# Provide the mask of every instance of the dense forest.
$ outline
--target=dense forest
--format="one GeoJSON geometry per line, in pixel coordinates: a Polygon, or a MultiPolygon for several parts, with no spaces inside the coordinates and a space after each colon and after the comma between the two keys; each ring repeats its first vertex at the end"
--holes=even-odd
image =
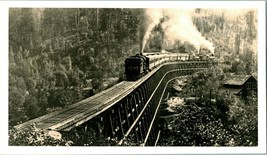
{"type": "MultiPolygon", "coordinates": [[[[146,33],[148,22],[152,21],[146,9],[126,9],[120,8],[108,9],[94,8],[96,9],[73,8],[11,8],[9,11],[9,126],[13,126],[18,124],[72,104],[111,86],[124,79],[124,59],[129,56],[139,53],[143,46],[145,52],[166,49],[174,52],[178,51],[183,52],[196,51],[196,47],[188,40],[180,40],[176,38],[169,43],[168,33],[165,30],[167,26],[163,24],[171,18],[162,16],[158,22],[153,26],[149,35],[146,45],[141,44],[146,33]]],[[[214,52],[217,63],[224,75],[231,74],[252,74],[257,77],[257,10],[233,10],[229,11],[206,9],[195,9],[190,18],[196,30],[200,32],[205,39],[213,43],[214,47],[214,52]]]]}
{"type": "Polygon", "coordinates": [[[170,98],[174,98],[179,97],[177,101],[169,99],[164,101],[158,117],[160,118],[169,113],[170,118],[165,116],[165,119],[160,119],[160,129],[162,130],[160,139],[157,145],[160,146],[258,146],[258,111],[257,96],[255,92],[243,98],[232,94],[227,94],[223,88],[223,80],[226,76],[220,68],[212,67],[211,69],[207,69],[184,78],[184,77],[172,82],[170,86],[170,98]],[[190,100],[186,100],[189,96],[195,98],[190,100]],[[166,111],[166,105],[170,110],[166,111]],[[180,92],[176,91],[179,86],[180,92]]]}
{"type": "Polygon", "coordinates": [[[117,82],[118,78],[123,78],[124,71],[123,64],[124,59],[129,56],[139,52],[138,23],[137,15],[140,10],[118,9],[36,9],[23,8],[19,9],[10,9],[9,26],[9,114],[9,123],[11,126],[47,113],[55,109],[71,104],[100,91],[112,84],[117,82]],[[82,92],[82,88],[91,88],[91,91],[86,92],[82,92]],[[116,81],[108,80],[113,78],[116,81]]]}

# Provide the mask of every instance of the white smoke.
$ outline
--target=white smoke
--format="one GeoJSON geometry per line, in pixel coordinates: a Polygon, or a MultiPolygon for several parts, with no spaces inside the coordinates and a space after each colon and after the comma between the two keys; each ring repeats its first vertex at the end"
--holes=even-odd
{"type": "Polygon", "coordinates": [[[181,41],[182,43],[186,41],[193,45],[198,51],[202,47],[209,49],[213,54],[214,50],[214,47],[212,43],[204,38],[202,35],[193,24],[192,19],[192,17],[194,13],[194,9],[147,9],[146,12],[148,20],[149,23],[143,39],[142,49],[142,53],[143,51],[147,41],[148,40],[151,33],[151,32],[156,25],[160,23],[160,20],[164,17],[166,20],[162,23],[162,27],[164,31],[165,37],[165,38],[171,45],[176,41],[181,41]]]}
{"type": "Polygon", "coordinates": [[[172,44],[176,41],[178,40],[182,42],[182,43],[186,41],[193,45],[197,50],[198,52],[201,47],[203,47],[209,49],[212,53],[214,52],[214,48],[213,43],[212,43],[204,38],[194,25],[192,19],[193,13],[194,15],[194,10],[192,9],[164,9],[164,14],[167,18],[168,20],[162,24],[164,31],[166,39],[172,44]]]}
{"type": "Polygon", "coordinates": [[[146,21],[148,24],[147,29],[144,36],[142,43],[142,48],[141,53],[142,53],[148,40],[150,36],[151,32],[156,25],[160,23],[160,21],[163,17],[163,14],[162,9],[154,8],[150,8],[152,9],[147,9],[145,10],[146,18],[147,21],[146,21]]]}

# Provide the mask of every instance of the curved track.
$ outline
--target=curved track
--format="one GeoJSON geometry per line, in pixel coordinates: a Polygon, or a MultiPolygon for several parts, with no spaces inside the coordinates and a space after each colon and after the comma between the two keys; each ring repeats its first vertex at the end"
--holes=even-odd
{"type": "Polygon", "coordinates": [[[121,100],[128,95],[139,86],[156,72],[163,66],[167,64],[178,64],[182,62],[173,62],[171,63],[166,63],[161,65],[154,69],[150,72],[140,79],[134,82],[124,81],[112,87],[93,96],[83,100],[77,103],[64,108],[61,110],[51,113],[29,121],[16,126],[14,126],[18,129],[23,128],[30,125],[34,123],[37,128],[50,130],[65,131],[70,131],[73,127],[78,126],[86,122],[109,108],[121,100]]]}
{"type": "Polygon", "coordinates": [[[60,130],[69,131],[71,128],[68,126],[78,126],[83,123],[87,121],[104,111],[110,107],[115,104],[129,94],[144,81],[157,71],[161,66],[159,66],[151,72],[146,75],[142,78],[134,82],[124,81],[114,86],[95,95],[72,105],[66,107],[61,110],[54,112],[48,114],[26,122],[14,127],[18,129],[23,128],[30,125],[34,123],[36,127],[41,129],[56,130],[60,130]]]}

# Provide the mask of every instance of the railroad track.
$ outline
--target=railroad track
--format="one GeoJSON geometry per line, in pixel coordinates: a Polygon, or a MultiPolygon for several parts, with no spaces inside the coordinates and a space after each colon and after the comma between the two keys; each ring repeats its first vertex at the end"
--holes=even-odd
{"type": "MultiPolygon", "coordinates": [[[[154,73],[158,70],[154,69],[153,71],[148,74],[143,78],[134,82],[124,81],[112,87],[97,94],[93,96],[83,100],[77,103],[64,108],[64,109],[54,112],[48,114],[15,126],[16,129],[24,128],[34,123],[36,127],[40,129],[55,130],[59,131],[60,130],[67,131],[71,130],[74,126],[78,126],[83,123],[96,116],[110,107],[126,96],[130,93],[144,81],[154,73]]],[[[158,69],[161,67],[159,65],[158,69]]]]}
{"type": "MultiPolygon", "coordinates": [[[[133,82],[128,81],[124,81],[114,86],[95,95],[79,102],[66,107],[58,111],[54,112],[48,114],[26,122],[14,127],[18,129],[24,128],[34,123],[37,128],[42,129],[49,130],[64,131],[68,131],[75,127],[80,125],[98,115],[112,106],[129,94],[139,86],[145,81],[159,69],[164,65],[160,65],[147,74],[142,78],[138,80],[133,82]]],[[[167,64],[172,64],[171,62],[167,64]]]]}
{"type": "Polygon", "coordinates": [[[78,123],[76,122],[82,119],[91,119],[86,117],[91,116],[91,117],[96,113],[100,112],[107,107],[113,102],[119,99],[122,94],[128,94],[128,91],[134,86],[136,82],[128,82],[124,81],[114,86],[91,97],[69,106],[61,110],[45,115],[35,119],[29,121],[16,126],[17,129],[22,128],[30,125],[34,123],[35,123],[36,127],[41,129],[58,130],[63,130],[69,126],[78,123]]]}

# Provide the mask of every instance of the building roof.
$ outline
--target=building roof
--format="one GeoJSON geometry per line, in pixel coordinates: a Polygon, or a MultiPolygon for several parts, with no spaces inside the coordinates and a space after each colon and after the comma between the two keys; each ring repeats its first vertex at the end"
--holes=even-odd
{"type": "Polygon", "coordinates": [[[224,83],[224,85],[236,85],[240,86],[244,84],[250,77],[253,77],[255,79],[252,75],[232,75],[228,77],[227,78],[224,83]]]}
{"type": "Polygon", "coordinates": [[[228,94],[230,94],[230,93],[235,95],[239,95],[242,94],[242,89],[240,88],[225,88],[225,87],[221,89],[222,91],[228,94]]]}

